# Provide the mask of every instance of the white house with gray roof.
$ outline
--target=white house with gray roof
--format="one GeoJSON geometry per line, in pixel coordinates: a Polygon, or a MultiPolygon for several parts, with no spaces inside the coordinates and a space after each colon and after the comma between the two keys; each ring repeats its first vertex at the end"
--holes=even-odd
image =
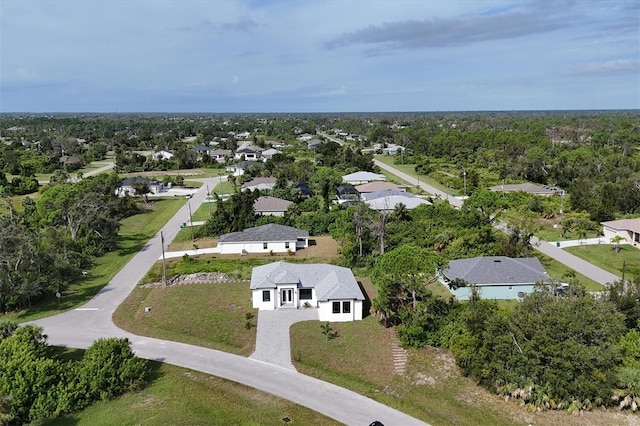
{"type": "Polygon", "coordinates": [[[535,283],[548,281],[549,277],[541,262],[536,258],[511,258],[503,256],[490,256],[465,259],[451,260],[447,269],[438,272],[438,278],[458,300],[469,300],[471,295],[471,287],[452,288],[451,282],[455,280],[460,279],[475,285],[483,299],[520,299],[533,292],[535,283]]]}
{"type": "Polygon", "coordinates": [[[280,253],[295,252],[300,249],[307,248],[309,244],[309,232],[297,228],[276,224],[268,224],[266,225],[246,229],[240,232],[235,232],[221,235],[217,247],[219,254],[226,254],[269,253],[280,253]]]}
{"type": "Polygon", "coordinates": [[[254,210],[257,215],[264,216],[276,216],[283,217],[293,203],[293,202],[275,197],[267,196],[261,196],[254,201],[254,210]]]}
{"type": "Polygon", "coordinates": [[[350,269],[328,264],[294,264],[281,261],[253,268],[250,287],[252,294],[253,307],[262,310],[276,310],[286,308],[302,308],[306,306],[318,309],[319,321],[340,322],[362,320],[365,297],[350,269]]]}

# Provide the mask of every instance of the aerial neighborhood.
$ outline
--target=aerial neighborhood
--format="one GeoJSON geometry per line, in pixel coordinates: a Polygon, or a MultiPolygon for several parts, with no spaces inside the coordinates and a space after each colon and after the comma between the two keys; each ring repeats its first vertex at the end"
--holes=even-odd
{"type": "Polygon", "coordinates": [[[347,114],[95,116],[0,115],[0,181],[3,203],[0,214],[0,306],[7,334],[0,333],[0,360],[4,360],[11,340],[85,349],[79,381],[62,371],[65,360],[54,358],[59,383],[93,397],[62,410],[54,393],[38,397],[35,382],[24,386],[24,398],[17,400],[14,379],[25,372],[19,368],[0,373],[0,399],[6,396],[14,420],[25,422],[71,415],[99,400],[153,386],[146,377],[153,359],[233,380],[292,401],[291,389],[272,387],[273,376],[282,374],[311,400],[344,408],[345,413],[333,417],[350,424],[353,391],[365,395],[383,424],[435,423],[446,415],[453,423],[482,424],[486,417],[500,425],[534,412],[543,425],[552,411],[582,414],[587,423],[633,415],[640,400],[640,331],[640,117],[635,113],[577,113],[567,116],[551,112],[535,114],[390,114],[353,117],[347,114]],[[89,391],[95,351],[123,350],[134,367],[113,372],[119,378],[118,389],[89,391]],[[477,407],[460,396],[474,392],[494,407],[473,415],[477,407]],[[451,389],[463,410],[438,405],[444,389],[451,389]],[[245,377],[228,376],[227,371],[246,372],[245,377]]]}

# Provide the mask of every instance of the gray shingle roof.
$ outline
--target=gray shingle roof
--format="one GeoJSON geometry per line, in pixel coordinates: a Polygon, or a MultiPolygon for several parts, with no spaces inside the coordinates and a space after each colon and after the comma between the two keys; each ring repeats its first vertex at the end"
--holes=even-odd
{"type": "Polygon", "coordinates": [[[286,200],[274,197],[266,196],[260,196],[254,203],[254,210],[257,212],[266,212],[274,211],[281,212],[286,212],[289,207],[293,202],[286,200]]]}
{"type": "Polygon", "coordinates": [[[307,231],[292,227],[276,224],[269,224],[265,225],[246,229],[244,231],[225,234],[221,235],[218,242],[263,242],[286,241],[296,240],[299,238],[309,238],[309,233],[307,231]]]}
{"type": "Polygon", "coordinates": [[[442,272],[448,280],[453,280],[459,278],[477,285],[508,284],[531,284],[540,281],[547,281],[549,277],[541,263],[537,258],[511,258],[503,256],[490,256],[454,260],[449,262],[449,268],[442,272]]]}
{"type": "Polygon", "coordinates": [[[328,264],[293,264],[281,261],[253,268],[250,287],[251,290],[276,288],[276,284],[296,284],[300,287],[309,288],[315,288],[317,299],[323,301],[339,299],[364,300],[364,296],[350,269],[328,264]]]}

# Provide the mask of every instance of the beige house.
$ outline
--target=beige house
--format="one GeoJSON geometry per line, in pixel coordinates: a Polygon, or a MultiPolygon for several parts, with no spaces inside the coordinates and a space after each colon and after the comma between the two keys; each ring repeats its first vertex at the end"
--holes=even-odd
{"type": "Polygon", "coordinates": [[[613,237],[620,236],[626,240],[620,242],[632,244],[635,246],[640,246],[640,218],[635,219],[625,219],[603,222],[602,221],[604,239],[609,243],[613,237]]]}

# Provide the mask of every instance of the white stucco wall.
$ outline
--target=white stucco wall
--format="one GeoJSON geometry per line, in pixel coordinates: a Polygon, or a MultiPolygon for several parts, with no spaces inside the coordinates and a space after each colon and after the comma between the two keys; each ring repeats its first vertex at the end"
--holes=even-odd
{"type": "Polygon", "coordinates": [[[252,290],[252,296],[253,308],[263,310],[274,310],[276,305],[276,297],[274,289],[268,290],[258,289],[260,290],[252,290]],[[263,302],[263,291],[269,291],[271,296],[269,302],[263,302]]]}
{"type": "Polygon", "coordinates": [[[362,320],[362,301],[346,300],[335,300],[335,302],[340,302],[341,309],[341,313],[337,314],[334,314],[332,309],[334,300],[318,303],[318,313],[320,321],[337,322],[345,322],[357,320],[362,320]],[[342,313],[342,302],[349,302],[351,305],[350,313],[342,313]]]}
{"type": "Polygon", "coordinates": [[[297,248],[297,243],[295,240],[291,240],[287,249],[285,241],[276,242],[227,242],[218,243],[218,247],[220,247],[220,254],[241,254],[243,249],[248,253],[268,253],[272,251],[275,253],[286,253],[289,249],[292,252],[296,252],[297,248]],[[263,249],[265,243],[267,243],[267,249],[263,249]]]}

